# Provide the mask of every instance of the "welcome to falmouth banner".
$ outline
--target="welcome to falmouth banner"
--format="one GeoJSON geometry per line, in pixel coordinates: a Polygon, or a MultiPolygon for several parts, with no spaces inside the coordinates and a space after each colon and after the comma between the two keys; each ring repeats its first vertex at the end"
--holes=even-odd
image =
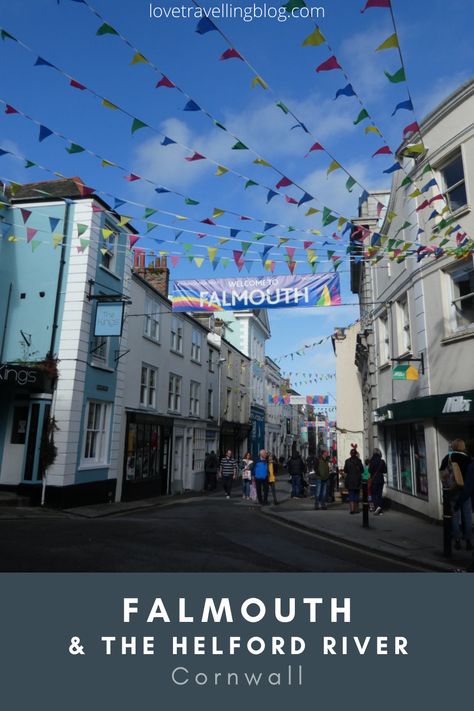
{"type": "Polygon", "coordinates": [[[217,312],[227,310],[241,310],[259,308],[271,309],[276,308],[327,306],[341,304],[339,276],[337,273],[324,273],[317,275],[244,277],[223,279],[195,280],[178,280],[174,282],[173,311],[198,311],[217,312]]]}

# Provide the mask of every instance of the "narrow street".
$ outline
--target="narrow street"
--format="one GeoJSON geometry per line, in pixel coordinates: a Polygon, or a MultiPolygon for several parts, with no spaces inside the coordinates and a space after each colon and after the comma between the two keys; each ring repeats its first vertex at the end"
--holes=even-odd
{"type": "Polygon", "coordinates": [[[406,572],[413,572],[416,568],[331,541],[319,536],[292,528],[262,513],[259,506],[245,504],[236,492],[230,501],[215,497],[192,499],[182,503],[134,511],[125,514],[95,518],[87,518],[63,512],[32,510],[25,516],[4,509],[0,522],[0,572],[406,572]]]}

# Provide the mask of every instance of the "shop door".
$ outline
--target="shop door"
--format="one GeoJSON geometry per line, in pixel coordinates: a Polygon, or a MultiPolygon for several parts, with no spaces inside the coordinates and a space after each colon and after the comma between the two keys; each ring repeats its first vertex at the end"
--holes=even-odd
{"type": "Polygon", "coordinates": [[[27,430],[26,441],[26,446],[23,471],[23,482],[29,484],[37,484],[42,481],[44,473],[44,469],[41,458],[41,445],[43,440],[46,439],[48,420],[50,412],[50,401],[39,400],[30,402],[30,407],[27,430]]]}

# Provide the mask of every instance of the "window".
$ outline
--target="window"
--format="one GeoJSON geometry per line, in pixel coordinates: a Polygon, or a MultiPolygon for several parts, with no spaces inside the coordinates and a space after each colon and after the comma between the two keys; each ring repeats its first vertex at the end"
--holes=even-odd
{"type": "Polygon", "coordinates": [[[85,422],[86,424],[83,457],[84,464],[100,464],[106,463],[108,454],[107,450],[109,421],[110,404],[108,403],[93,401],[89,401],[87,406],[85,422]]]}
{"type": "Polygon", "coordinates": [[[193,381],[191,381],[190,386],[190,415],[194,416],[199,417],[200,411],[200,383],[193,381]]]}
{"type": "Polygon", "coordinates": [[[474,322],[474,269],[471,264],[467,264],[450,272],[452,304],[453,324],[454,329],[457,330],[471,326],[474,322]]]}
{"type": "Polygon", "coordinates": [[[142,406],[156,408],[157,371],[155,368],[148,366],[142,366],[141,372],[140,395],[140,403],[142,406]]]}
{"type": "Polygon", "coordinates": [[[384,313],[379,319],[379,338],[380,342],[379,346],[380,360],[381,365],[385,364],[389,362],[390,356],[390,342],[389,335],[388,314],[384,313]]]}
{"type": "Polygon", "coordinates": [[[181,408],[181,377],[170,373],[169,382],[168,405],[168,410],[175,412],[180,412],[181,408]]]}
{"type": "Polygon", "coordinates": [[[464,177],[463,162],[460,150],[440,170],[442,178],[444,192],[451,212],[454,212],[467,204],[467,199],[465,182],[464,177]]]}
{"type": "Polygon", "coordinates": [[[151,297],[146,296],[145,303],[144,331],[144,335],[155,341],[159,341],[160,332],[159,315],[159,302],[151,297]]]}
{"type": "Polygon", "coordinates": [[[228,421],[231,417],[232,413],[232,389],[228,387],[226,397],[226,407],[224,415],[226,413],[228,421]]]}
{"type": "Polygon", "coordinates": [[[103,336],[94,336],[91,343],[91,354],[92,360],[101,365],[106,365],[108,352],[108,338],[103,336]]]}
{"type": "Polygon", "coordinates": [[[240,380],[241,384],[245,384],[246,374],[246,366],[245,361],[241,359],[240,366],[240,380]]]}
{"type": "Polygon", "coordinates": [[[208,389],[207,404],[207,415],[208,419],[213,419],[213,391],[212,389],[208,389]]]}
{"type": "Polygon", "coordinates": [[[410,352],[411,350],[410,319],[409,312],[408,298],[406,294],[397,304],[398,317],[399,339],[398,348],[400,353],[410,352]]]}
{"type": "Polygon", "coordinates": [[[181,320],[174,316],[172,319],[171,330],[171,350],[181,354],[183,349],[183,328],[181,320]]]}
{"type": "Polygon", "coordinates": [[[202,334],[199,332],[193,329],[192,334],[191,359],[195,361],[200,363],[201,361],[202,334]]]}
{"type": "Polygon", "coordinates": [[[118,240],[118,233],[115,228],[111,223],[106,223],[104,230],[102,233],[105,241],[101,249],[101,265],[111,271],[115,271],[117,246],[118,240]]]}
{"type": "Polygon", "coordinates": [[[193,431],[192,464],[192,471],[198,471],[204,469],[205,446],[206,448],[205,433],[205,429],[199,428],[194,428],[193,431]]]}
{"type": "Polygon", "coordinates": [[[227,376],[228,378],[232,378],[232,373],[233,363],[231,354],[229,351],[227,358],[227,376]]]}
{"type": "Polygon", "coordinates": [[[387,446],[388,483],[389,487],[420,498],[428,499],[428,480],[424,428],[422,423],[387,428],[386,441],[387,446]]]}
{"type": "Polygon", "coordinates": [[[208,364],[208,368],[210,373],[214,372],[214,353],[212,349],[209,349],[208,364]]]}

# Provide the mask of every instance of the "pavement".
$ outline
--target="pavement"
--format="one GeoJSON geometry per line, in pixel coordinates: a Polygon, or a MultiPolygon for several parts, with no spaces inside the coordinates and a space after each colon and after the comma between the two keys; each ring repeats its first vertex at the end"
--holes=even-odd
{"type": "MultiPolygon", "coordinates": [[[[260,508],[262,515],[273,517],[276,522],[355,548],[375,553],[381,556],[406,563],[412,563],[415,568],[444,572],[463,572],[474,563],[473,553],[464,549],[458,551],[453,549],[451,559],[443,556],[443,530],[440,522],[422,518],[407,511],[391,508],[378,517],[369,512],[369,528],[364,528],[362,524],[362,513],[350,515],[347,503],[339,501],[328,505],[327,510],[314,510],[314,498],[290,498],[287,485],[280,484],[277,490],[278,505],[271,504],[260,508]]],[[[0,518],[36,518],[65,517],[100,518],[108,516],[126,515],[134,511],[172,506],[178,504],[189,504],[204,498],[223,497],[221,492],[213,493],[189,492],[179,495],[151,498],[136,501],[98,504],[62,510],[27,506],[23,499],[15,506],[15,495],[2,492],[0,496],[0,518]]],[[[244,503],[237,492],[236,485],[232,498],[232,503],[244,503]]]]}

